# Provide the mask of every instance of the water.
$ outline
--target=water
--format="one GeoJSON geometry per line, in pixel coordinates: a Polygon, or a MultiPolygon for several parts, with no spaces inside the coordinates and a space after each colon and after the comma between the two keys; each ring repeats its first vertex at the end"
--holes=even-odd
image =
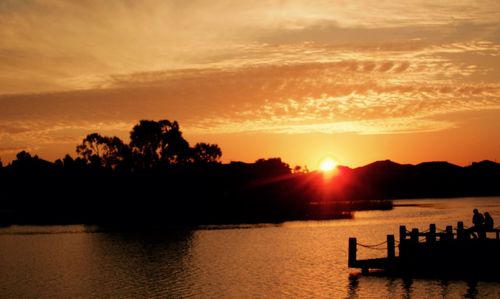
{"type": "MultiPolygon", "coordinates": [[[[404,204],[390,211],[356,212],[354,219],[324,221],[290,222],[275,226],[269,225],[230,227],[208,227],[192,231],[119,232],[103,231],[95,227],[78,226],[12,227],[0,229],[0,298],[90,298],[133,298],[137,297],[184,298],[188,297],[201,298],[432,298],[500,298],[500,282],[475,282],[416,279],[410,280],[358,275],[356,270],[347,268],[347,241],[349,236],[357,236],[359,243],[374,244],[385,240],[386,234],[398,233],[400,223],[426,230],[429,223],[436,223],[439,230],[462,219],[467,227],[471,224],[472,210],[475,206],[481,211],[489,211],[500,224],[500,198],[494,198],[396,201],[395,204],[404,204]]],[[[384,256],[385,250],[360,249],[357,254],[361,258],[384,256]]]]}

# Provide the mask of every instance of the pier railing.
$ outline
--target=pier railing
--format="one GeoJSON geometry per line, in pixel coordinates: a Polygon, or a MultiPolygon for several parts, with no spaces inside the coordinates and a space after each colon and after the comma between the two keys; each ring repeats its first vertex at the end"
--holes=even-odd
{"type": "Polygon", "coordinates": [[[421,231],[417,228],[408,229],[405,225],[400,226],[399,233],[399,256],[395,255],[396,241],[394,235],[387,235],[387,240],[382,243],[373,245],[359,244],[356,238],[349,238],[348,266],[352,268],[361,268],[363,272],[367,272],[369,268],[378,269],[386,269],[398,264],[397,260],[403,256],[412,256],[415,252],[416,248],[425,247],[427,251],[431,251],[441,244],[453,244],[456,242],[465,242],[474,239],[500,240],[500,227],[494,229],[486,230],[479,230],[465,227],[463,221],[459,221],[455,229],[451,226],[446,226],[444,230],[438,230],[435,224],[430,224],[428,231],[421,231]],[[387,257],[361,260],[357,260],[357,247],[360,246],[372,249],[384,249],[379,246],[387,244],[387,257]]]}
{"type": "Polygon", "coordinates": [[[484,229],[479,231],[473,228],[469,228],[465,227],[463,221],[459,221],[455,230],[455,233],[452,226],[446,226],[445,230],[437,233],[436,224],[430,224],[428,231],[421,232],[418,228],[414,228],[408,231],[404,225],[400,226],[400,238],[399,242],[402,243],[409,239],[411,242],[419,243],[420,237],[425,237],[425,241],[428,243],[439,241],[454,240],[466,240],[471,239],[474,233],[484,233],[486,237],[490,233],[495,233],[495,239],[500,239],[500,228],[497,228],[488,230],[484,229]]]}
{"type": "Polygon", "coordinates": [[[376,267],[370,267],[366,266],[369,264],[373,265],[392,261],[396,258],[395,251],[395,239],[394,235],[387,235],[387,240],[379,245],[387,243],[387,257],[382,259],[360,260],[357,259],[357,247],[358,245],[369,248],[378,249],[380,248],[376,245],[369,245],[359,244],[356,238],[351,237],[349,240],[348,263],[348,267],[355,268],[362,268],[364,272],[371,268],[378,268],[376,267]]]}

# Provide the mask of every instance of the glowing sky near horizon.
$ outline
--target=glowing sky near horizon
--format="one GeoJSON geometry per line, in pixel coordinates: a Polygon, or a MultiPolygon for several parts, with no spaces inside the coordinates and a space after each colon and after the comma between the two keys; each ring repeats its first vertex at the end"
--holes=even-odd
{"type": "Polygon", "coordinates": [[[262,157],[281,157],[292,165],[307,165],[311,169],[317,168],[321,157],[331,156],[341,164],[355,166],[381,159],[391,159],[401,163],[415,163],[432,160],[444,160],[463,165],[481,159],[500,159],[500,1],[492,1],[356,1],[135,1],[14,1],[0,1],[0,158],[5,162],[13,158],[19,150],[27,150],[50,160],[74,153],[75,145],[87,134],[95,131],[109,135],[117,135],[126,140],[131,127],[141,119],[167,119],[179,121],[185,136],[191,143],[202,141],[220,144],[224,161],[239,160],[250,162],[262,157]]]}

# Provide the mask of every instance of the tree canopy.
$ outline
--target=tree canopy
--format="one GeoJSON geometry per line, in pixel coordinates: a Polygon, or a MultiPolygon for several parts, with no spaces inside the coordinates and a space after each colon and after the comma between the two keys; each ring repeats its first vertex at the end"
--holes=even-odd
{"type": "Polygon", "coordinates": [[[82,143],[76,147],[77,154],[87,163],[96,166],[102,166],[102,167],[115,169],[121,165],[124,162],[130,159],[130,149],[122,141],[122,140],[115,136],[111,137],[103,136],[97,133],[93,133],[88,135],[83,139],[82,143]]]}
{"type": "Polygon", "coordinates": [[[192,150],[192,157],[193,161],[198,163],[201,162],[213,163],[219,161],[222,155],[222,152],[220,148],[215,144],[201,143],[197,143],[193,149],[192,150]]]}
{"type": "Polygon", "coordinates": [[[149,169],[169,165],[192,163],[219,163],[222,155],[222,151],[217,144],[197,143],[194,147],[190,147],[188,141],[183,138],[179,125],[177,121],[162,120],[158,121],[148,120],[142,120],[133,127],[130,133],[130,142],[127,146],[121,139],[115,136],[111,137],[103,136],[98,133],[93,133],[86,136],[76,148],[77,155],[86,163],[94,166],[115,169],[121,168],[126,169],[149,169]]]}

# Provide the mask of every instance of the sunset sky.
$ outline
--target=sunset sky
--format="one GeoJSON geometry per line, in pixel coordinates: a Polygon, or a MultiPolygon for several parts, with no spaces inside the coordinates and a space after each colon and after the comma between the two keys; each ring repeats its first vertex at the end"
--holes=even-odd
{"type": "Polygon", "coordinates": [[[305,165],[314,170],[325,155],[353,167],[384,159],[405,163],[439,160],[464,165],[485,159],[500,160],[500,1],[400,1],[368,0],[346,1],[210,0],[104,1],[1,0],[0,7],[0,155],[2,162],[8,162],[22,149],[53,161],[69,153],[75,156],[75,147],[86,134],[96,131],[106,135],[117,135],[127,142],[129,130],[141,119],[166,119],[178,121],[186,139],[192,144],[202,141],[219,144],[223,152],[223,161],[254,161],[259,158],[280,157],[292,165],[305,165]]]}

